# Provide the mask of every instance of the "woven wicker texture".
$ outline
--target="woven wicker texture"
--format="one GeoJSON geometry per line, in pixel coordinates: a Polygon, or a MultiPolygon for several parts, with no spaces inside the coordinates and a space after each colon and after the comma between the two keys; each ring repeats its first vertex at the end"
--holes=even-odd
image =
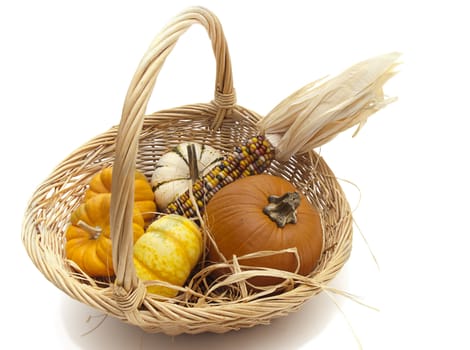
{"type": "Polygon", "coordinates": [[[212,288],[204,274],[196,274],[174,299],[168,299],[147,293],[144,284],[136,277],[132,257],[132,215],[134,186],[133,173],[137,168],[150,178],[156,162],[162,154],[180,142],[193,141],[210,145],[225,152],[233,151],[234,146],[259,133],[258,121],[262,118],[255,113],[236,104],[229,53],[220,23],[212,13],[202,8],[190,8],[168,24],[152,43],[140,64],[128,90],[120,124],[84,144],[58,165],[32,196],[25,214],[22,236],[25,247],[33,262],[46,278],[71,297],[126,322],[136,325],[149,332],[162,332],[173,335],[182,333],[221,332],[268,323],[273,319],[295,310],[307,300],[326,288],[326,284],[336,275],[350,255],[352,239],[352,218],[351,211],[340,186],[324,160],[312,151],[291,157],[288,162],[274,161],[268,171],[290,180],[318,209],[321,215],[324,232],[324,250],[317,268],[308,277],[280,271],[271,272],[286,278],[283,289],[279,291],[270,290],[258,293],[248,293],[243,282],[236,279],[224,288],[212,288]],[[214,100],[209,103],[196,104],[145,115],[147,104],[160,69],[180,36],[194,23],[204,26],[212,43],[217,68],[214,100]],[[66,259],[64,250],[65,234],[71,212],[78,207],[91,177],[106,166],[113,166],[111,216],[113,263],[117,275],[111,280],[95,280],[81,272],[74,263],[66,259]]]}

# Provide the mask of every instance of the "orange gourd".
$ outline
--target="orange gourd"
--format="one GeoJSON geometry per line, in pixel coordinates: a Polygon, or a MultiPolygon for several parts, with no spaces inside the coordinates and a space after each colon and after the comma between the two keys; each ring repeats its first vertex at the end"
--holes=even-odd
{"type": "MultiPolygon", "coordinates": [[[[261,251],[278,251],[290,248],[297,248],[300,262],[298,273],[306,276],[313,271],[319,260],[323,245],[323,238],[321,220],[319,214],[306,197],[299,193],[293,185],[283,178],[271,175],[263,174],[251,176],[236,181],[219,190],[206,206],[207,224],[219,251],[227,260],[231,260],[234,254],[238,257],[261,251]]],[[[240,260],[240,265],[271,268],[294,272],[299,265],[296,256],[292,253],[283,253],[274,255],[240,260]]],[[[256,286],[266,286],[280,281],[272,277],[258,276],[248,281],[256,286]]],[[[218,262],[224,261],[212,244],[208,254],[209,261],[218,262]]]]}
{"type": "MultiPolygon", "coordinates": [[[[156,208],[153,191],[151,186],[145,175],[138,171],[135,171],[134,194],[134,200],[135,206],[142,214],[146,223],[148,224],[154,220],[156,208]]],[[[112,167],[109,167],[102,170],[92,177],[89,183],[89,187],[85,193],[84,201],[86,201],[96,195],[104,193],[111,193],[112,177],[112,167]]]]}
{"type": "MultiPolygon", "coordinates": [[[[92,277],[112,277],[114,273],[112,258],[112,244],[110,236],[110,212],[111,194],[106,193],[93,196],[80,205],[71,215],[71,224],[66,231],[66,244],[65,249],[67,258],[73,261],[87,274],[92,277]]],[[[134,242],[144,234],[144,220],[139,210],[134,207],[133,226],[134,242]]]]}

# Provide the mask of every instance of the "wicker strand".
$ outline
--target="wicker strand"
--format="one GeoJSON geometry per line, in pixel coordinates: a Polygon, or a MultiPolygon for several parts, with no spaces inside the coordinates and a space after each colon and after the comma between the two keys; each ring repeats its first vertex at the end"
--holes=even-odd
{"type": "Polygon", "coordinates": [[[142,318],[139,309],[143,302],[147,293],[146,287],[139,280],[137,287],[130,291],[127,290],[121,286],[115,285],[113,291],[114,297],[120,310],[121,310],[129,321],[134,324],[142,324],[142,318]]]}
{"type": "Polygon", "coordinates": [[[225,116],[229,116],[232,110],[236,103],[236,95],[234,90],[229,93],[225,93],[217,91],[215,92],[215,96],[213,101],[214,105],[219,109],[213,123],[211,126],[212,129],[215,130],[219,129],[225,117],[225,116]]]}

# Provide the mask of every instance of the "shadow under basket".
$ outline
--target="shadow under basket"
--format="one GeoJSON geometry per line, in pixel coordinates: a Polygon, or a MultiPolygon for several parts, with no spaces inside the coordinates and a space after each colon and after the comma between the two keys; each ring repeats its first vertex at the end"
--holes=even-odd
{"type": "MultiPolygon", "coordinates": [[[[80,271],[65,255],[65,233],[71,214],[79,205],[91,177],[105,167],[112,166],[120,171],[122,179],[113,184],[112,196],[119,191],[133,191],[132,185],[127,186],[126,179],[136,168],[150,178],[156,163],[162,154],[181,142],[190,141],[209,145],[224,152],[230,152],[238,145],[259,133],[257,125],[262,116],[235,104],[228,50],[217,18],[206,9],[192,8],[175,19],[156,40],[141,64],[126,97],[121,123],[84,144],[59,164],[34,193],[27,207],[23,224],[22,239],[32,261],[47,279],[72,298],[149,332],[162,332],[169,334],[212,332],[220,333],[268,323],[273,319],[297,310],[303,303],[323,290],[328,282],[338,273],[350,255],[352,240],[352,214],[344,194],[333,173],[323,159],[313,151],[292,157],[286,162],[273,161],[267,172],[286,178],[318,208],[322,221],[324,238],[323,250],[319,263],[309,276],[289,276],[284,288],[275,292],[246,293],[237,283],[230,289],[206,291],[211,281],[198,281],[196,290],[191,288],[195,284],[190,281],[175,298],[164,298],[147,292],[145,286],[137,279],[133,270],[128,271],[124,264],[117,264],[116,278],[97,280],[80,271]],[[203,24],[212,40],[217,66],[215,101],[185,106],[145,115],[145,109],[159,70],[174,43],[165,41],[165,37],[175,41],[193,23],[203,24]]],[[[117,233],[113,240],[113,259],[132,259],[132,247],[126,246],[117,233]]],[[[120,203],[116,203],[113,208],[116,220],[124,222],[129,219],[120,203]]],[[[124,225],[115,222],[115,227],[124,225]]]]}

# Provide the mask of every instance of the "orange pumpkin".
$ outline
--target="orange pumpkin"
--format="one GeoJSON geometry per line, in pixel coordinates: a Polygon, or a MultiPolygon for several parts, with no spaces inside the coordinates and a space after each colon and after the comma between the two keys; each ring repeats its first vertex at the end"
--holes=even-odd
{"type": "MultiPolygon", "coordinates": [[[[134,192],[134,202],[135,206],[142,214],[146,223],[148,224],[152,222],[155,216],[156,208],[153,191],[151,186],[145,175],[138,171],[135,171],[134,192]]],[[[107,193],[111,193],[112,175],[112,167],[109,167],[102,170],[92,177],[89,183],[89,187],[85,193],[84,202],[98,194],[107,193]]]]}
{"type": "MultiPolygon", "coordinates": [[[[66,238],[66,244],[65,248],[67,258],[75,262],[84,272],[93,277],[110,277],[114,275],[112,256],[112,249],[110,221],[110,216],[111,194],[107,193],[103,193],[94,196],[83,203],[73,212],[70,219],[71,223],[68,227],[65,234],[66,238]]],[[[138,209],[134,206],[133,225],[134,242],[144,234],[144,221],[142,216],[138,209]]]]}
{"type": "MultiPolygon", "coordinates": [[[[244,255],[261,251],[276,251],[297,247],[300,263],[299,274],[307,275],[313,271],[319,260],[323,245],[323,236],[320,216],[305,196],[298,192],[292,184],[283,178],[271,175],[264,174],[246,177],[228,185],[217,192],[207,205],[206,210],[208,227],[221,254],[228,260],[232,259],[233,255],[240,257],[244,255]]],[[[241,260],[239,264],[260,267],[265,267],[294,272],[298,265],[297,259],[293,253],[283,253],[274,255],[241,260]]],[[[248,280],[256,286],[262,286],[278,283],[279,279],[263,276],[259,276],[248,280]]],[[[211,245],[208,256],[209,260],[216,262],[223,261],[214,246],[211,245]]]]}

